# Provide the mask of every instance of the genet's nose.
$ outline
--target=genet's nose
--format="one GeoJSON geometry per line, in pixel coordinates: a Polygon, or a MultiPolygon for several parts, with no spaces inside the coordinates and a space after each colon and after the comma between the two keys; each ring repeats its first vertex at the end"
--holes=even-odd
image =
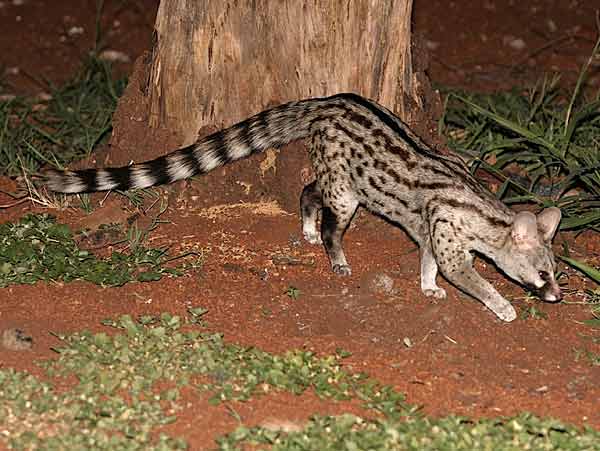
{"type": "Polygon", "coordinates": [[[562,292],[559,287],[555,292],[556,302],[561,301],[563,297],[562,292]]]}
{"type": "Polygon", "coordinates": [[[547,302],[558,302],[562,300],[563,296],[560,287],[556,284],[548,283],[540,289],[540,298],[547,302]]]}

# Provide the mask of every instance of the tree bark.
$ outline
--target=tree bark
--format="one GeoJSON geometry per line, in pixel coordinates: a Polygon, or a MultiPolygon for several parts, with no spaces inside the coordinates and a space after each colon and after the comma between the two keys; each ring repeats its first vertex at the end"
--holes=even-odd
{"type": "MultiPolygon", "coordinates": [[[[430,90],[423,72],[414,73],[411,52],[411,22],[412,0],[289,0],[267,1],[232,0],[164,0],[159,6],[155,29],[155,41],[148,68],[138,63],[147,73],[133,77],[129,89],[143,94],[146,105],[134,113],[117,114],[112,143],[121,145],[131,136],[129,132],[145,121],[151,131],[148,136],[156,137],[157,130],[167,130],[178,138],[169,141],[169,145],[181,146],[193,143],[201,135],[231,125],[271,106],[297,99],[326,96],[342,92],[354,92],[377,101],[391,109],[408,122],[413,122],[430,90]],[[132,125],[130,116],[137,117],[132,125]]],[[[149,151],[142,155],[134,152],[135,162],[155,156],[149,151]]],[[[111,161],[124,160],[124,156],[113,155],[111,161]]],[[[159,154],[173,149],[164,148],[159,154]]]]}
{"type": "Polygon", "coordinates": [[[375,100],[406,117],[405,94],[419,105],[419,99],[412,69],[410,45],[412,0],[293,0],[256,2],[233,0],[170,0],[161,2],[156,21],[156,44],[153,51],[149,82],[150,126],[180,130],[185,145],[193,142],[202,126],[229,125],[275,104],[302,98],[323,96],[351,91],[375,100]]]}

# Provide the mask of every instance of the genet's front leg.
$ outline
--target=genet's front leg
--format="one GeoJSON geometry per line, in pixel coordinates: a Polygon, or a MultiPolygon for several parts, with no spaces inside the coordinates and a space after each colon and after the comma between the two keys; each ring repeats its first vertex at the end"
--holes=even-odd
{"type": "Polygon", "coordinates": [[[514,307],[506,299],[502,297],[492,285],[478,274],[472,265],[472,256],[466,252],[460,261],[456,261],[443,260],[444,263],[440,264],[440,269],[446,278],[457,287],[480,301],[501,319],[508,322],[513,321],[517,316],[514,307]]]}

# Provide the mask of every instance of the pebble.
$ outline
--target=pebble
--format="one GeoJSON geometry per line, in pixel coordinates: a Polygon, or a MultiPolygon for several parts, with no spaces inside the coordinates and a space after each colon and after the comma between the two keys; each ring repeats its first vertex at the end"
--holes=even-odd
{"type": "Polygon", "coordinates": [[[113,62],[125,63],[129,63],[131,60],[129,56],[123,52],[115,50],[108,49],[103,51],[99,54],[99,58],[106,61],[113,62]]]}
{"type": "Polygon", "coordinates": [[[524,40],[520,38],[516,38],[509,41],[508,44],[510,47],[516,50],[523,50],[526,46],[526,44],[524,40]]]}
{"type": "Polygon", "coordinates": [[[426,40],[425,43],[427,49],[431,51],[436,51],[440,44],[438,43],[440,42],[430,40],[426,40]]]}
{"type": "Polygon", "coordinates": [[[23,351],[31,349],[33,342],[32,337],[28,336],[23,330],[16,328],[10,328],[4,330],[2,334],[2,340],[1,338],[2,346],[5,348],[12,351],[23,351]]]}
{"type": "Polygon", "coordinates": [[[389,295],[395,293],[394,286],[394,280],[390,276],[385,273],[381,272],[375,272],[368,275],[365,281],[365,286],[367,287],[368,291],[374,294],[380,294],[389,295]]]}

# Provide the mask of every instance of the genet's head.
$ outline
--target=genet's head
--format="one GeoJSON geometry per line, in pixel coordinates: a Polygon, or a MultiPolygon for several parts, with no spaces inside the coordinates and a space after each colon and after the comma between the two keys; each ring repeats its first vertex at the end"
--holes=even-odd
{"type": "Polygon", "coordinates": [[[509,238],[501,255],[496,261],[499,267],[510,277],[533,291],[543,300],[549,302],[559,302],[563,297],[555,278],[556,265],[551,245],[552,241],[561,219],[561,212],[559,208],[552,207],[543,210],[537,216],[530,212],[521,212],[515,215],[509,238]]]}

